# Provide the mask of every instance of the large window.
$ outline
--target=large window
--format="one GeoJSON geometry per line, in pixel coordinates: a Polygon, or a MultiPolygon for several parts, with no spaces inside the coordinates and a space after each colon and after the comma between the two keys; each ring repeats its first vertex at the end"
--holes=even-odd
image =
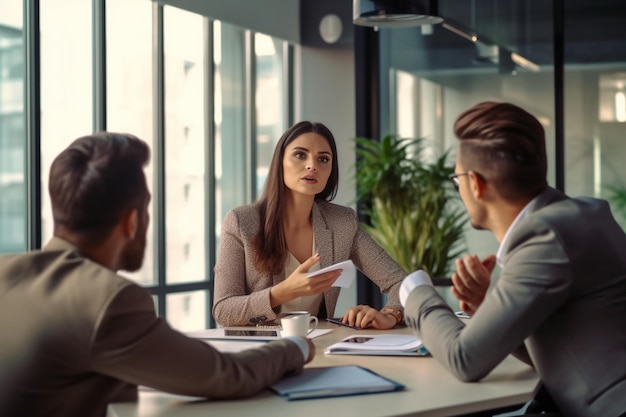
{"type": "MultiPolygon", "coordinates": [[[[199,282],[208,283],[205,228],[206,198],[205,170],[206,166],[206,136],[204,119],[206,115],[203,91],[206,85],[205,78],[207,72],[205,66],[206,46],[211,39],[204,39],[204,20],[202,16],[170,7],[164,7],[164,72],[165,84],[164,93],[165,127],[164,156],[165,190],[165,241],[166,283],[199,282]]],[[[206,327],[206,317],[209,297],[208,284],[204,290],[188,291],[167,295],[167,318],[179,328],[188,330],[206,327]]]]}
{"type": "Polygon", "coordinates": [[[218,21],[214,23],[213,31],[214,37],[214,54],[213,59],[215,71],[214,85],[215,99],[215,112],[214,116],[215,134],[216,225],[219,233],[222,220],[227,211],[239,205],[249,202],[250,169],[249,148],[250,143],[247,139],[246,118],[246,93],[250,94],[246,89],[246,61],[245,32],[238,27],[218,21]]]}
{"type": "Polygon", "coordinates": [[[42,2],[39,9],[24,8],[24,0],[8,0],[0,2],[0,231],[0,253],[28,250],[29,223],[41,225],[42,245],[52,236],[51,210],[47,192],[48,169],[55,156],[73,140],[97,129],[134,134],[149,143],[153,156],[146,172],[153,198],[150,210],[151,221],[144,265],[140,271],[125,275],[152,291],[158,312],[180,331],[211,327],[212,277],[223,215],[236,206],[252,202],[258,191],[255,185],[263,182],[273,146],[287,127],[290,101],[289,70],[284,64],[289,48],[284,41],[204,16],[147,0],[104,0],[100,2],[65,0],[42,2]],[[26,132],[24,89],[25,52],[22,10],[38,11],[40,40],[40,76],[41,118],[32,122],[41,129],[40,136],[26,132]],[[31,164],[38,163],[41,174],[41,196],[35,196],[42,210],[40,219],[27,217],[27,182],[31,164]],[[41,149],[40,160],[26,158],[29,140],[41,149]]]}
{"type": "Polygon", "coordinates": [[[0,197],[0,254],[26,250],[26,170],[25,165],[26,143],[24,109],[24,53],[22,13],[21,0],[8,0],[0,3],[0,197]]]}
{"type": "MultiPolygon", "coordinates": [[[[110,131],[131,133],[146,141],[154,152],[154,141],[153,52],[152,26],[153,22],[153,4],[147,1],[106,0],[106,128],[110,131]]],[[[153,285],[157,283],[154,265],[154,233],[155,221],[149,224],[146,250],[143,267],[138,272],[126,275],[143,285],[153,285]]],[[[146,170],[149,190],[154,189],[152,172],[155,168],[153,155],[146,170]]],[[[154,220],[154,200],[149,210],[150,217],[154,220]]]]}
{"type": "Polygon", "coordinates": [[[257,187],[257,196],[260,196],[263,189],[276,143],[289,124],[289,115],[286,111],[289,107],[287,94],[280,94],[286,90],[281,87],[287,83],[285,69],[287,62],[284,49],[285,43],[266,35],[257,33],[254,39],[256,70],[256,94],[255,107],[257,123],[256,127],[257,159],[256,183],[257,187]]]}
{"type": "Polygon", "coordinates": [[[92,97],[92,17],[91,3],[80,0],[60,0],[53,2],[42,1],[40,6],[41,68],[41,131],[42,215],[42,243],[47,242],[52,235],[52,214],[47,190],[48,174],[52,162],[56,155],[73,140],[81,136],[91,133],[93,129],[92,97]]]}

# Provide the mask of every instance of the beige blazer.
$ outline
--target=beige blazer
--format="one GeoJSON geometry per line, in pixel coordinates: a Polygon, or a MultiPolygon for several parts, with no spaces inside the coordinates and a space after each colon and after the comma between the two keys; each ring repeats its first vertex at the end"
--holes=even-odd
{"type": "Polygon", "coordinates": [[[107,404],[115,399],[125,386],[141,384],[174,393],[215,398],[232,398],[252,395],[278,380],[287,372],[301,370],[305,361],[296,343],[286,340],[269,343],[259,349],[233,354],[222,354],[202,341],[191,339],[174,330],[162,319],[155,316],[152,297],[146,290],[109,270],[82,257],[75,248],[65,241],[53,239],[43,250],[25,254],[0,257],[0,416],[75,416],[80,417],[105,416],[107,404]]]}
{"type": "MultiPolygon", "coordinates": [[[[260,224],[259,214],[257,204],[239,207],[227,213],[223,222],[220,247],[215,268],[215,280],[213,313],[217,322],[224,326],[248,325],[260,319],[273,320],[277,318],[277,310],[272,309],[270,303],[270,288],[285,279],[284,274],[274,276],[259,271],[255,264],[256,252],[252,243],[260,224]]],[[[315,239],[320,255],[320,269],[349,259],[388,296],[387,305],[401,307],[398,296],[399,286],[407,273],[360,227],[354,210],[327,202],[316,201],[313,206],[311,215],[315,239]]],[[[335,286],[324,293],[325,310],[320,312],[321,316],[330,317],[334,316],[340,289],[335,286]]]]}
{"type": "Polygon", "coordinates": [[[414,328],[434,357],[462,380],[478,380],[484,376],[509,354],[524,345],[526,355],[537,370],[545,386],[565,417],[617,417],[626,412],[626,236],[614,219],[606,202],[594,199],[572,199],[548,187],[539,197],[533,208],[511,231],[503,251],[503,264],[500,277],[469,322],[457,319],[443,299],[430,287],[419,287],[412,291],[406,304],[405,317],[407,324],[414,328]]]}

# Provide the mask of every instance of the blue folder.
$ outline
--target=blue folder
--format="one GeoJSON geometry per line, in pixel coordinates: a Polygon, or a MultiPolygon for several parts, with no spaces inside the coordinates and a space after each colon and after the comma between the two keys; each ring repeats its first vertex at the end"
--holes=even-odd
{"type": "Polygon", "coordinates": [[[366,368],[354,365],[340,366],[313,368],[305,368],[301,374],[285,377],[271,387],[277,394],[289,400],[295,400],[332,397],[389,392],[405,389],[403,385],[382,376],[366,368]]]}

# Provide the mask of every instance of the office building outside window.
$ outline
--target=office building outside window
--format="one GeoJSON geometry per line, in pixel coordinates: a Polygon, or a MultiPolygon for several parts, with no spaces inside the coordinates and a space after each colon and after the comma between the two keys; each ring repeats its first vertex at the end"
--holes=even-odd
{"type": "Polygon", "coordinates": [[[169,321],[178,328],[186,330],[204,328],[209,296],[206,258],[206,195],[205,172],[206,151],[204,118],[206,114],[202,92],[205,87],[205,58],[206,46],[211,39],[203,39],[204,21],[202,16],[166,6],[164,10],[165,140],[164,146],[165,202],[165,249],[166,283],[207,282],[206,290],[190,291],[167,295],[167,316],[169,321]]]}
{"type": "Polygon", "coordinates": [[[52,237],[53,229],[52,213],[48,193],[48,176],[51,163],[58,153],[76,138],[91,133],[93,128],[92,96],[92,43],[90,35],[92,30],[92,12],[91,3],[80,0],[60,0],[52,2],[46,1],[40,3],[41,73],[41,164],[42,186],[41,190],[42,208],[42,243],[44,244],[52,237]]]}
{"type": "Polygon", "coordinates": [[[24,112],[24,58],[23,30],[21,0],[8,0],[0,3],[0,197],[0,254],[17,252],[26,250],[26,171],[25,164],[26,142],[24,112]]]}
{"type": "Polygon", "coordinates": [[[0,253],[27,251],[28,223],[41,222],[41,243],[45,244],[52,236],[52,220],[47,188],[48,171],[53,158],[73,140],[101,128],[111,131],[131,133],[145,140],[151,148],[153,157],[146,169],[148,185],[153,197],[145,260],[142,269],[135,273],[119,272],[152,291],[158,312],[180,331],[211,326],[212,276],[223,215],[233,207],[251,202],[258,192],[249,185],[262,182],[271,155],[264,146],[271,148],[287,125],[289,76],[284,65],[286,42],[197,14],[149,1],[108,0],[104,3],[67,0],[41,3],[39,9],[41,118],[35,121],[42,136],[29,138],[26,131],[24,88],[25,79],[23,15],[24,0],[7,0],[0,4],[0,247],[0,253]],[[41,151],[41,219],[29,219],[26,214],[28,173],[26,152],[28,140],[38,141],[41,151]],[[255,151],[260,143],[263,150],[259,157],[255,151]],[[257,108],[248,105],[263,102],[257,108]]]}
{"type": "MultiPolygon", "coordinates": [[[[132,133],[147,142],[152,151],[154,150],[154,127],[153,65],[152,28],[153,8],[151,2],[118,0],[106,0],[106,123],[108,131],[132,133]]],[[[154,234],[155,222],[151,220],[147,233],[147,245],[142,268],[137,273],[122,273],[140,284],[149,286],[156,284],[154,262],[154,234]]],[[[153,156],[145,170],[149,190],[154,190],[154,158],[153,156]]],[[[153,219],[154,199],[149,207],[149,216],[153,219]]]]}

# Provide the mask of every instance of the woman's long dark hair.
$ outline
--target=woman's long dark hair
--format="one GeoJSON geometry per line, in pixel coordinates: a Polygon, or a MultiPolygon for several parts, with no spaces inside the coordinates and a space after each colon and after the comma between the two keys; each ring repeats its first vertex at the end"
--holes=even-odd
{"type": "Polygon", "coordinates": [[[270,166],[263,194],[258,202],[260,217],[260,226],[253,243],[256,250],[256,265],[259,270],[278,275],[283,271],[288,252],[283,226],[285,189],[283,170],[283,160],[286,147],[299,136],[308,133],[316,133],[322,136],[327,140],[332,152],[332,169],[325,188],[315,196],[315,200],[322,200],[331,201],[336,196],[339,178],[336,142],[330,130],[324,125],[318,122],[302,121],[290,127],[282,136],[276,146],[270,166]]]}

